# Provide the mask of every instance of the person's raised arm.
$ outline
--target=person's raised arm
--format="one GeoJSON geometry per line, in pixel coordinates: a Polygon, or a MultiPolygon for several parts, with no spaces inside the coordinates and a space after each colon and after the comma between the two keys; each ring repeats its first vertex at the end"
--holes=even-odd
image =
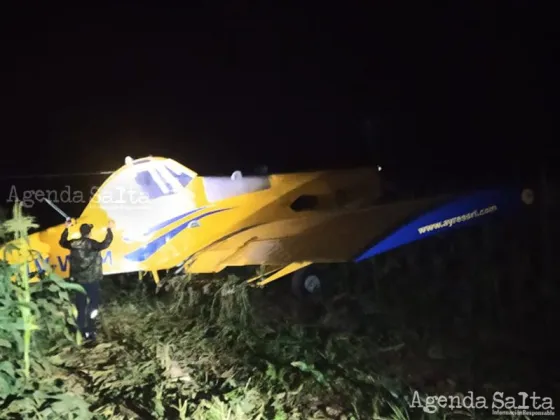
{"type": "Polygon", "coordinates": [[[112,242],[113,238],[113,235],[112,230],[113,224],[111,222],[107,228],[107,233],[105,239],[101,242],[95,241],[91,241],[93,242],[93,246],[96,250],[100,251],[105,249],[109,247],[112,242]]]}
{"type": "Polygon", "coordinates": [[[69,249],[71,249],[71,241],[68,240],[68,235],[69,233],[68,228],[71,224],[71,221],[66,221],[64,231],[63,231],[60,239],[59,244],[62,248],[69,249]]]}

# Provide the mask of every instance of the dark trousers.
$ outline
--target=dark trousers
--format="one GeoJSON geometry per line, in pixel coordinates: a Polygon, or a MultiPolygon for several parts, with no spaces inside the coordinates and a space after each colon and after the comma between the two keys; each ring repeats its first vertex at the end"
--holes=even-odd
{"type": "Polygon", "coordinates": [[[100,287],[99,282],[95,282],[91,283],[79,283],[85,290],[87,294],[77,292],[75,303],[78,311],[77,326],[84,337],[94,336],[96,331],[95,323],[99,306],[100,296],[100,287]]]}

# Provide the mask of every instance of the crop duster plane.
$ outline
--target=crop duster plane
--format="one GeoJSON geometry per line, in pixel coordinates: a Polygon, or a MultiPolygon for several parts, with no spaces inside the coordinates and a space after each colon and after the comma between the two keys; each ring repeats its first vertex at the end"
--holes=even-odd
{"type": "MultiPolygon", "coordinates": [[[[303,293],[312,293],[321,287],[321,279],[314,267],[326,263],[359,262],[411,242],[460,227],[466,226],[516,210],[533,201],[532,191],[515,187],[477,191],[470,194],[383,203],[380,174],[376,168],[307,172],[244,177],[238,170],[230,177],[202,176],[171,159],[160,157],[148,157],[134,160],[128,156],[123,166],[112,174],[101,186],[70,229],[70,239],[78,236],[80,223],[93,223],[92,238],[102,241],[109,220],[115,223],[113,244],[102,254],[104,275],[137,272],[152,272],[155,280],[159,284],[158,270],[193,273],[217,273],[229,267],[250,266],[268,267],[269,271],[249,280],[257,285],[263,285],[291,274],[293,286],[303,293]]],[[[62,224],[29,235],[29,246],[38,252],[27,268],[37,280],[49,265],[61,276],[68,277],[69,269],[68,251],[58,246],[63,228],[62,224]]],[[[17,254],[6,254],[11,262],[18,262],[17,254]]]]}

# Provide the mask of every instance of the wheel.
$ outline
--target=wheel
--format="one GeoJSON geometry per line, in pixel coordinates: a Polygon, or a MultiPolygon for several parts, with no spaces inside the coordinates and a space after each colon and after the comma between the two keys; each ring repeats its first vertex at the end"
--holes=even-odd
{"type": "Polygon", "coordinates": [[[327,267],[322,267],[317,265],[313,265],[304,268],[293,274],[291,284],[293,294],[301,300],[310,300],[315,301],[328,296],[332,293],[333,284],[333,280],[328,271],[327,267]]]}

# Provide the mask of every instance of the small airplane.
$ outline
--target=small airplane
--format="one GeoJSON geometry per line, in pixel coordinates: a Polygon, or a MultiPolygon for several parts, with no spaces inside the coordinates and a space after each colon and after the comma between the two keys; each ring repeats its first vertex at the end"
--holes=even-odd
{"type": "MultiPolygon", "coordinates": [[[[384,202],[380,168],[368,168],[247,176],[236,170],[231,177],[203,176],[171,159],[162,157],[126,158],[124,165],[108,177],[70,228],[70,239],[79,235],[79,224],[88,223],[94,224],[93,239],[103,240],[109,220],[114,222],[114,239],[110,247],[102,253],[104,275],[151,272],[156,283],[160,283],[159,272],[171,270],[175,273],[218,273],[229,267],[255,266],[268,268],[248,282],[261,286],[291,275],[295,293],[312,294],[321,288],[321,271],[314,268],[324,263],[359,262],[403,245],[441,233],[513,212],[533,203],[533,190],[513,187],[477,191],[462,195],[447,195],[421,199],[384,202]]],[[[64,223],[29,235],[29,245],[38,256],[27,263],[34,282],[50,267],[62,277],[68,277],[69,269],[68,251],[60,247],[59,243],[64,223]]],[[[10,262],[19,262],[17,254],[6,254],[10,262]]],[[[65,215],[54,203],[48,201],[56,210],[65,215]]]]}

